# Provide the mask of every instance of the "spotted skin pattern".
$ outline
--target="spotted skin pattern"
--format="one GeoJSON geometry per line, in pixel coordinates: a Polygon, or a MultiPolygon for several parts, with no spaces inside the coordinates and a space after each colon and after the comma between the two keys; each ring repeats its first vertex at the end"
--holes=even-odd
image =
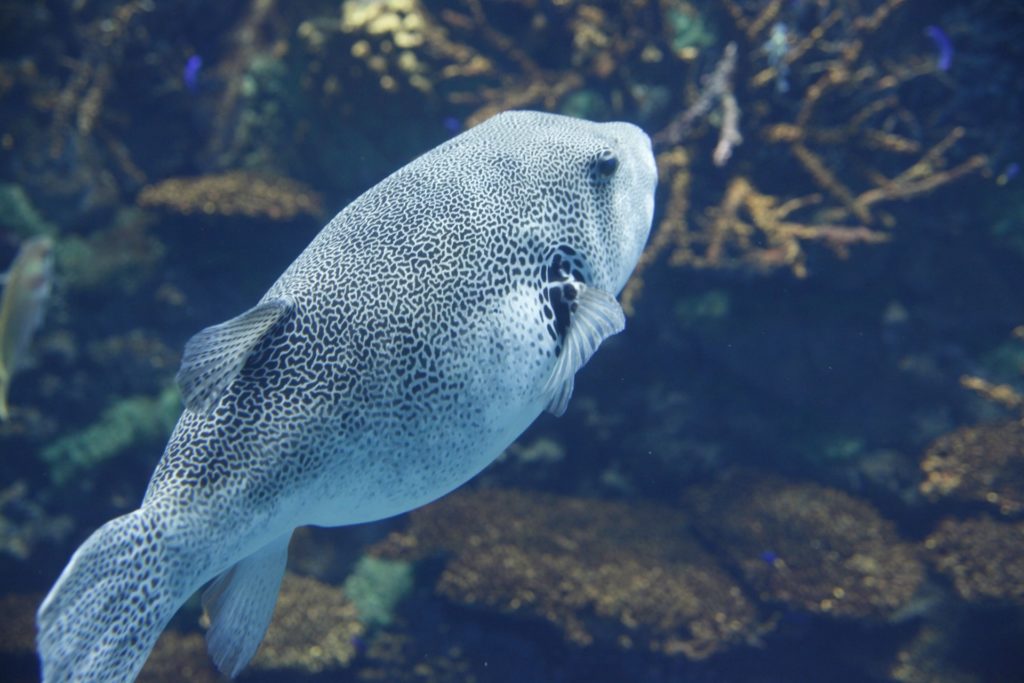
{"type": "Polygon", "coordinates": [[[273,324],[256,340],[222,392],[209,391],[209,405],[189,398],[139,510],[106,523],[79,548],[40,609],[38,643],[45,681],[133,681],[165,624],[194,591],[220,574],[222,578],[208,592],[220,638],[239,642],[209,642],[214,661],[230,676],[242,669],[263,636],[262,614],[276,599],[280,562],[270,561],[298,525],[338,526],[380,519],[414,509],[451,491],[485,467],[551,403],[550,379],[573,327],[584,289],[617,295],[635,265],[650,230],[656,174],[648,136],[628,123],[599,124],[538,112],[505,112],[428,152],[363,194],[331,221],[261,299],[273,324]]]}

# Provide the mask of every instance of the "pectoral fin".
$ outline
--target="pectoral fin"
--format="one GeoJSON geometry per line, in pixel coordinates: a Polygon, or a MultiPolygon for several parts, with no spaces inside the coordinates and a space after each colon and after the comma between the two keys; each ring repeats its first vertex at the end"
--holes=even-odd
{"type": "Polygon", "coordinates": [[[194,412],[207,413],[211,411],[227,388],[239,373],[256,345],[292,308],[291,300],[276,299],[262,303],[231,320],[204,329],[192,337],[186,344],[181,365],[176,377],[185,406],[194,412]]]}
{"type": "Polygon", "coordinates": [[[622,331],[625,326],[625,317],[621,307],[611,294],[581,283],[572,283],[577,292],[568,328],[560,355],[543,391],[550,399],[545,409],[556,416],[561,416],[565,411],[573,390],[575,373],[586,364],[602,342],[607,338],[622,331]]]}

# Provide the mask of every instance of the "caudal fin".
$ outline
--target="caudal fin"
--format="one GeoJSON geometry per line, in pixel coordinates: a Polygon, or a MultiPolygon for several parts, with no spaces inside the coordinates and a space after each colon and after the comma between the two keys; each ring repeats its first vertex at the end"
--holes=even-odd
{"type": "Polygon", "coordinates": [[[37,645],[42,665],[42,683],[65,683],[91,681],[111,683],[131,683],[140,671],[157,639],[169,620],[194,589],[194,569],[169,542],[165,524],[157,511],[143,508],[110,521],[95,532],[80,546],[39,609],[37,616],[37,645]]]}

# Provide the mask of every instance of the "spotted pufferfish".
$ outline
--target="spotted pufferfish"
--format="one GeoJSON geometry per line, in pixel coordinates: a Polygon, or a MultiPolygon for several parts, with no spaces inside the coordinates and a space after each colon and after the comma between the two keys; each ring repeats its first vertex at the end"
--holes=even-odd
{"type": "Polygon", "coordinates": [[[595,123],[553,114],[521,111],[502,113],[425,153],[360,196],[331,220],[254,307],[229,321],[202,330],[187,343],[177,378],[185,406],[138,509],[104,524],[79,547],[39,609],[37,643],[45,683],[80,681],[133,682],[163,629],[182,604],[204,584],[203,604],[209,616],[208,651],[221,672],[234,677],[254,655],[270,621],[284,571],[291,533],[301,525],[338,526],[378,520],[417,508],[455,489],[488,465],[545,409],[559,416],[567,407],[576,374],[606,338],[623,330],[625,320],[616,298],[633,270],[651,229],[657,172],[648,135],[629,123],[595,123]]]}

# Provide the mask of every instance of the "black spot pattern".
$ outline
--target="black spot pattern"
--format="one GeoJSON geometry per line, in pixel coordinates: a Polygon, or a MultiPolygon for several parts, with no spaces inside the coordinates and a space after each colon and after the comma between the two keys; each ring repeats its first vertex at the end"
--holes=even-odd
{"type": "Polygon", "coordinates": [[[84,680],[131,681],[172,612],[200,585],[296,525],[345,525],[401,513],[442,496],[482,469],[538,415],[549,398],[541,394],[572,319],[576,281],[617,294],[633,268],[650,229],[655,173],[649,140],[637,127],[622,123],[600,124],[535,112],[507,112],[426,153],[369,190],[334,218],[270,289],[262,301],[289,300],[290,308],[261,340],[208,414],[184,412],[153,476],[141,509],[102,528],[81,548],[40,614],[40,648],[49,681],[84,680]],[[104,576],[104,588],[86,588],[104,576]],[[151,530],[142,520],[158,521],[151,530]]]}

